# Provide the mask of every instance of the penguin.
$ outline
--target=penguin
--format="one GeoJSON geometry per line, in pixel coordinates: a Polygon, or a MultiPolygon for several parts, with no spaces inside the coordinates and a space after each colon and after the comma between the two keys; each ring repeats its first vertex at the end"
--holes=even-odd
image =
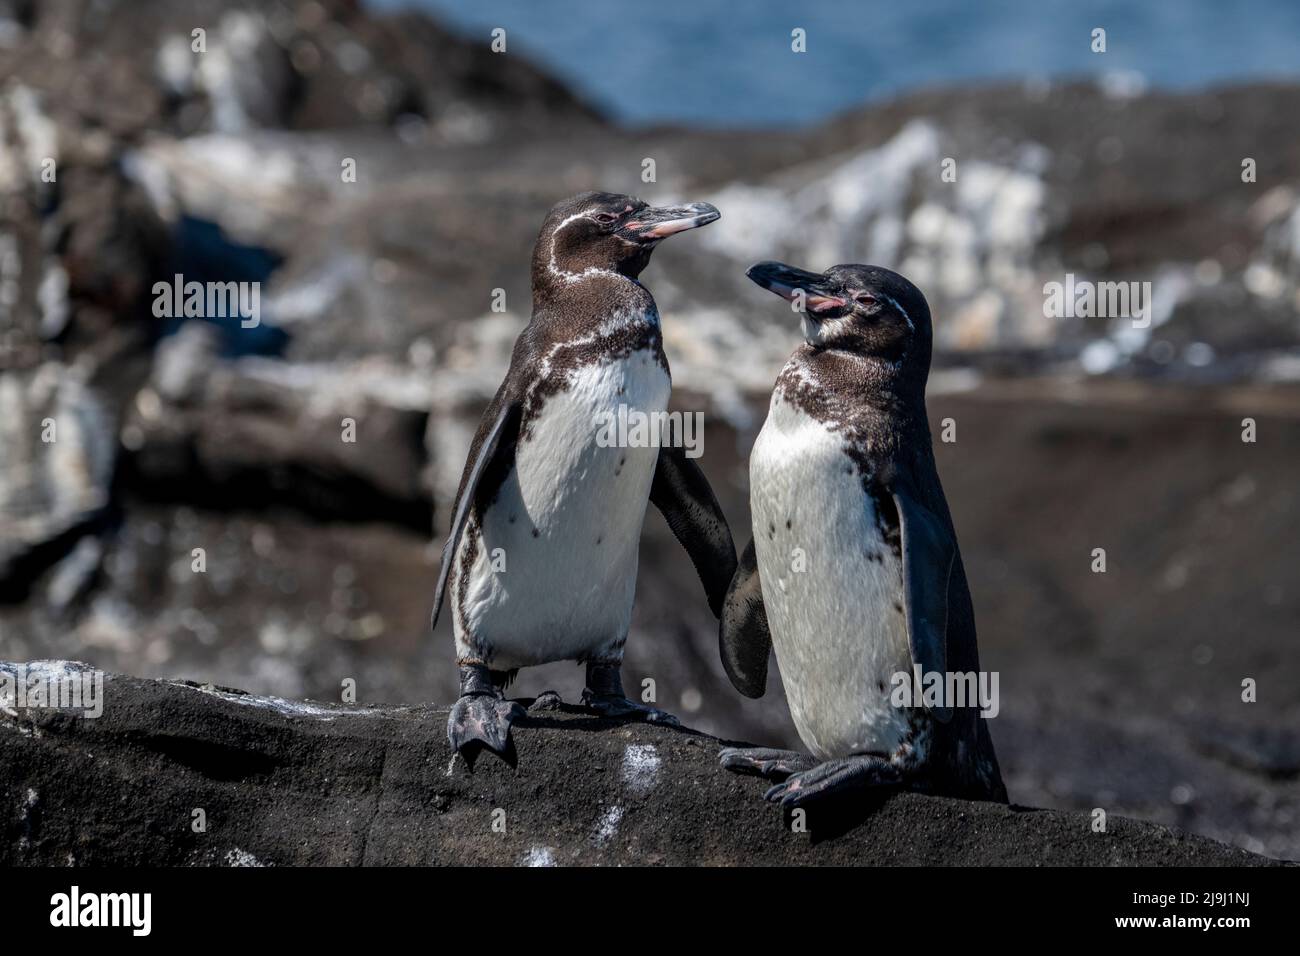
{"type": "Polygon", "coordinates": [[[561,660],[586,664],[583,705],[601,715],[676,724],[675,717],[626,697],[619,672],[631,617],[638,562],[638,544],[648,499],[659,508],[696,569],[716,618],[736,567],[735,547],[724,516],[701,468],[678,447],[646,440],[645,447],[617,447],[603,426],[623,408],[648,414],[666,411],[672,384],[654,298],[638,278],[661,240],[718,220],[719,210],[706,203],[657,208],[631,196],[589,191],[554,205],[543,223],[532,253],[533,316],[515,343],[507,375],[480,421],[460,481],[435,593],[432,622],[435,627],[445,598],[450,603],[461,692],[448,720],[448,742],[470,763],[483,747],[514,763],[510,726],[525,710],[503,693],[520,668],[561,660]]]}
{"type": "Polygon", "coordinates": [[[931,316],[924,295],[902,275],[871,265],[837,265],[820,275],[768,260],[747,270],[750,280],[796,304],[805,338],[778,376],[766,420],[750,455],[752,535],[726,596],[718,630],[723,667],[735,687],[747,697],[762,697],[773,645],[795,726],[809,753],[759,748],[723,748],[722,767],[774,780],[765,798],[788,809],[871,788],[898,787],[970,799],[1008,801],[990,735],[976,700],[954,709],[952,700],[914,685],[917,674],[979,673],[974,613],[954,529],[934,459],[924,397],[931,357],[931,316]]]}

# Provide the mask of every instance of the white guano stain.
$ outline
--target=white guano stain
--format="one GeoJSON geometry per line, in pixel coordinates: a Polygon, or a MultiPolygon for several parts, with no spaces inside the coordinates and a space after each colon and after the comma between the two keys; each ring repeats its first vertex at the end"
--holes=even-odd
{"type": "Polygon", "coordinates": [[[625,749],[622,767],[622,778],[631,793],[639,795],[647,793],[656,786],[661,760],[654,745],[646,744],[632,744],[625,749]]]}
{"type": "Polygon", "coordinates": [[[225,859],[226,865],[232,867],[264,867],[268,865],[259,860],[252,854],[246,851],[236,847],[227,853],[225,859]]]}
{"type": "Polygon", "coordinates": [[[615,805],[606,809],[597,825],[593,838],[594,844],[598,847],[605,845],[617,835],[618,829],[625,812],[623,806],[615,805]]]}
{"type": "Polygon", "coordinates": [[[553,851],[548,847],[531,847],[521,862],[521,866],[532,867],[556,867],[553,851]]]}

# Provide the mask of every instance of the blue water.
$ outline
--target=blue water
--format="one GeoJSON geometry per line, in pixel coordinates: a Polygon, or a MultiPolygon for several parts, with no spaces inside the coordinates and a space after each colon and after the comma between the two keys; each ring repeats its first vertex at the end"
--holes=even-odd
{"type": "Polygon", "coordinates": [[[1296,77],[1300,72],[1300,0],[1096,0],[893,0],[804,0],[551,0],[368,0],[373,8],[420,7],[463,34],[487,44],[494,26],[507,29],[508,51],[526,53],[617,119],[630,123],[679,122],[714,125],[806,124],[861,103],[921,87],[1010,78],[1054,78],[1133,70],[1158,87],[1185,88],[1226,80],[1296,77]],[[807,30],[807,53],[792,54],[790,32],[796,26],[807,30]],[[1091,30],[1107,29],[1107,53],[1091,53],[1091,30]]]}

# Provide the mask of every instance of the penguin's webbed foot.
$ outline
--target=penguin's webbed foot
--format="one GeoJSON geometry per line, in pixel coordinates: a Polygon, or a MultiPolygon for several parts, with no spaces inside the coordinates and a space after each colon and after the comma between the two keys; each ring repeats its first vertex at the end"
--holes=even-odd
{"type": "Polygon", "coordinates": [[[487,695],[461,696],[451,710],[448,723],[448,738],[451,746],[471,763],[477,749],[486,748],[501,756],[505,755],[510,744],[510,730],[512,722],[525,713],[523,707],[516,702],[487,695]]]}
{"type": "Polygon", "coordinates": [[[479,665],[462,665],[461,670],[461,695],[451,710],[448,720],[448,739],[454,751],[461,755],[472,770],[474,760],[482,749],[488,749],[512,763],[512,743],[510,733],[512,721],[525,714],[524,708],[516,702],[505,699],[502,689],[492,680],[492,676],[486,667],[479,665]]]}
{"type": "Polygon", "coordinates": [[[646,722],[671,726],[680,726],[678,719],[673,715],[654,707],[636,702],[626,697],[621,681],[621,664],[599,663],[588,662],[586,669],[586,684],[581,700],[583,705],[598,715],[609,717],[626,717],[646,722]]]}
{"type": "Polygon", "coordinates": [[[582,696],[582,705],[600,716],[618,718],[630,718],[646,722],[671,726],[680,726],[679,720],[672,714],[654,707],[633,701],[621,695],[598,695],[585,689],[582,696]]]}
{"type": "Polygon", "coordinates": [[[782,781],[794,774],[816,767],[816,760],[809,755],[793,751],[765,748],[724,748],[718,756],[722,767],[739,774],[758,776],[777,781],[782,781]]]}
{"type": "Polygon", "coordinates": [[[796,808],[848,793],[875,787],[897,785],[903,780],[899,769],[887,759],[871,755],[858,755],[829,761],[793,775],[783,782],[772,787],[764,794],[767,800],[788,809],[796,808]]]}

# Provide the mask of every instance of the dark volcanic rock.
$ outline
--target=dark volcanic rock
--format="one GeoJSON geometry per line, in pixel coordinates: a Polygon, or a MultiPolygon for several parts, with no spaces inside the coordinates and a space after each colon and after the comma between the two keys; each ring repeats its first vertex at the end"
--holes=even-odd
{"type": "MultiPolygon", "coordinates": [[[[530,716],[516,725],[517,768],[486,755],[471,773],[449,753],[443,708],[346,707],[266,698],[191,684],[108,677],[102,716],[90,719],[54,709],[19,709],[0,699],[0,780],[5,788],[3,864],[159,865],[416,864],[500,865],[653,864],[1257,865],[1271,862],[1242,850],[1152,824],[1111,816],[1105,833],[1093,833],[1090,816],[900,793],[875,795],[854,806],[808,813],[808,832],[792,832],[780,812],[760,799],[765,783],[723,772],[717,765],[718,740],[687,730],[613,722],[567,707],[530,716]],[[194,832],[197,810],[203,810],[204,832],[194,832]]],[[[41,662],[43,673],[70,675],[85,665],[41,662]]]]}
{"type": "Polygon", "coordinates": [[[426,17],[413,14],[374,15],[352,0],[203,0],[44,0],[12,23],[13,40],[0,49],[0,75],[22,76],[23,82],[56,99],[64,116],[90,118],[115,135],[133,136],[147,130],[185,135],[212,129],[235,131],[261,127],[322,128],[391,122],[402,116],[425,125],[436,141],[482,141],[510,131],[542,128],[560,118],[596,123],[595,113],[562,85],[521,58],[493,55],[486,36],[479,45],[454,37],[426,17]]]}
{"type": "Polygon", "coordinates": [[[297,365],[253,357],[223,363],[215,358],[208,326],[192,323],[160,344],[152,378],[137,396],[123,424],[123,441],[132,452],[127,479],[135,490],[155,499],[205,502],[208,506],[263,508],[272,503],[289,503],[311,514],[346,515],[352,520],[384,519],[426,530],[433,512],[422,479],[427,410],[384,400],[384,367],[368,375],[363,368],[297,365]]]}

